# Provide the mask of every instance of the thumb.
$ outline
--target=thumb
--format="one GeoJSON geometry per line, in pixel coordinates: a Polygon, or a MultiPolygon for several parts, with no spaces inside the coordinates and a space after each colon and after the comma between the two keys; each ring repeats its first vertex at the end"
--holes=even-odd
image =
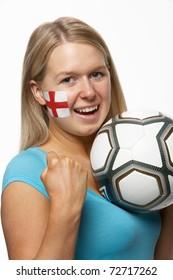
{"type": "Polygon", "coordinates": [[[52,151],[51,151],[47,153],[46,159],[47,165],[46,167],[42,172],[40,176],[41,180],[44,181],[44,180],[46,177],[46,176],[48,169],[50,169],[57,163],[58,159],[58,157],[56,153],[52,151]]]}
{"type": "Polygon", "coordinates": [[[43,183],[44,181],[44,180],[46,177],[47,172],[48,168],[46,167],[42,172],[40,176],[41,180],[42,180],[43,183]]]}

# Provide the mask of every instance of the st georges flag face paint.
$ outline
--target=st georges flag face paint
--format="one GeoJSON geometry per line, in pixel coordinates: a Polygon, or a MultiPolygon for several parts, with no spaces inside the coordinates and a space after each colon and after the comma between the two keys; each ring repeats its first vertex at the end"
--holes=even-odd
{"type": "Polygon", "coordinates": [[[59,118],[64,118],[70,116],[70,112],[67,97],[67,95],[65,91],[54,91],[50,90],[52,91],[43,91],[43,95],[46,101],[46,105],[49,112],[52,117],[59,118]]]}

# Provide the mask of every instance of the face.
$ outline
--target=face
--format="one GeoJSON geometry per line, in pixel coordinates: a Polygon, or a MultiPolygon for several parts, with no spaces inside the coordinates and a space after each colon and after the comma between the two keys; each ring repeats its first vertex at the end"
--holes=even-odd
{"type": "Polygon", "coordinates": [[[63,118],[56,118],[50,117],[52,122],[58,126],[61,129],[71,134],[79,136],[87,136],[95,133],[99,129],[109,112],[111,99],[111,90],[110,75],[103,56],[96,48],[90,45],[73,43],[65,43],[55,48],[52,53],[48,61],[46,75],[41,85],[42,91],[51,91],[49,90],[65,92],[68,102],[70,112],[70,116],[63,118]]]}

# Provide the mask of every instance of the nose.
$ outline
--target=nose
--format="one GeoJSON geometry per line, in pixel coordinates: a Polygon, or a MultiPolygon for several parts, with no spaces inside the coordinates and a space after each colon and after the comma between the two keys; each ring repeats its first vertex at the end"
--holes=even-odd
{"type": "Polygon", "coordinates": [[[81,78],[80,85],[80,97],[83,98],[90,100],[92,100],[94,98],[96,93],[95,92],[94,87],[91,81],[89,81],[91,80],[87,78],[83,78],[82,80],[81,78]]]}

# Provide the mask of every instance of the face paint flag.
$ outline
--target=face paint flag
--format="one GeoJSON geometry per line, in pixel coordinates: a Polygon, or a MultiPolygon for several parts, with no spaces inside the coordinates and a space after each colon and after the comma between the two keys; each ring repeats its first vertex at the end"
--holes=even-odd
{"type": "Polygon", "coordinates": [[[56,118],[62,118],[70,116],[70,112],[67,99],[67,95],[65,91],[44,91],[43,94],[46,101],[46,104],[49,112],[51,116],[55,117],[56,118]]]}

